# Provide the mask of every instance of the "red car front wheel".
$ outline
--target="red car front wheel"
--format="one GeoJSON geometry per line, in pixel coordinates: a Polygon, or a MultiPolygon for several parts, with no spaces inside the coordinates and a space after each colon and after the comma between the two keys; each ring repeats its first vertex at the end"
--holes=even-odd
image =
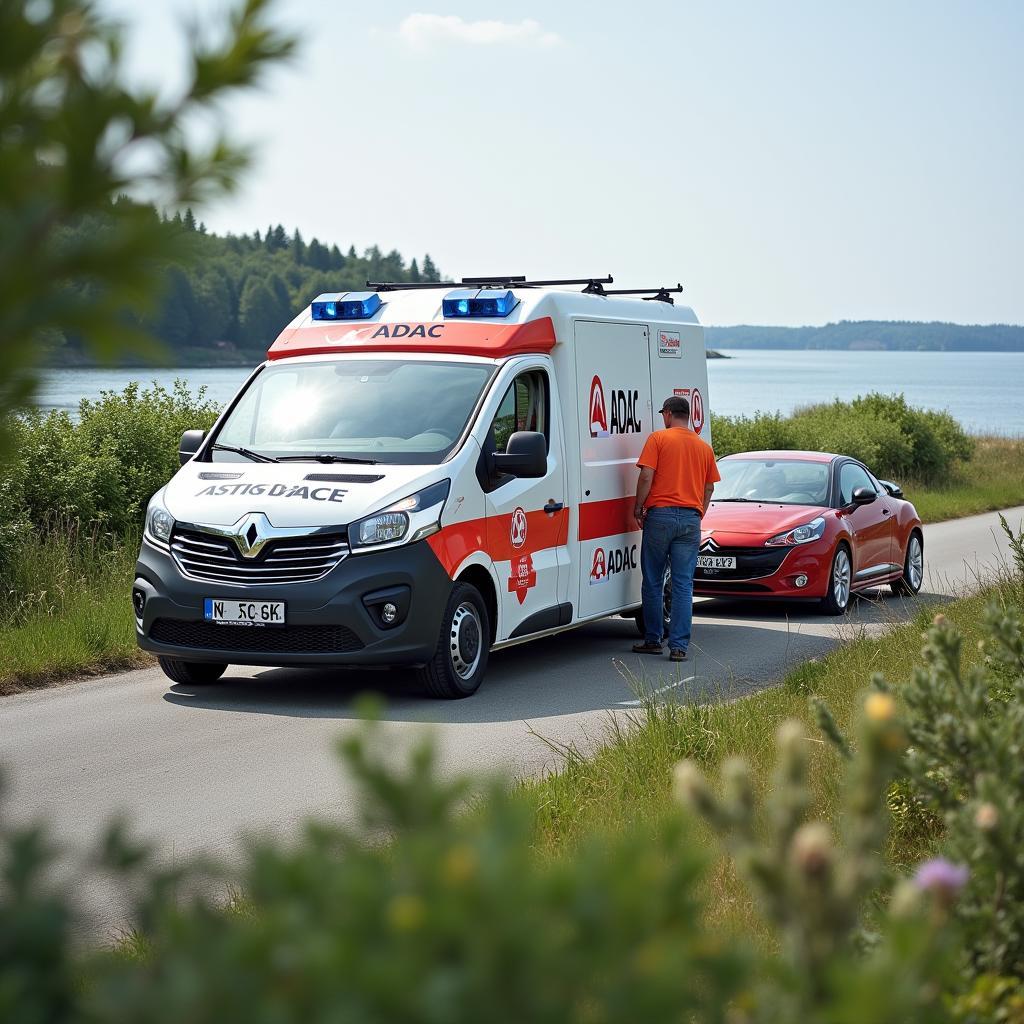
{"type": "Polygon", "coordinates": [[[852,566],[849,548],[844,544],[840,544],[834,554],[828,580],[828,589],[821,602],[822,611],[830,615],[843,615],[849,606],[852,578],[852,566]]]}

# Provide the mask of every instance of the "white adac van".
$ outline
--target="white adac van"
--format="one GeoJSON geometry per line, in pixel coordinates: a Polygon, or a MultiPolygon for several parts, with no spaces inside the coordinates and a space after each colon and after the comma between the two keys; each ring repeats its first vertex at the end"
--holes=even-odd
{"type": "Polygon", "coordinates": [[[676,304],[665,288],[629,296],[605,289],[606,280],[531,283],[515,277],[426,286],[380,285],[369,291],[322,295],[287,326],[209,432],[187,431],[181,441],[181,470],[151,500],[132,594],[139,645],[156,654],[165,673],[178,683],[201,684],[219,679],[229,663],[259,666],[410,666],[433,697],[460,698],[477,691],[491,652],[609,615],[636,616],[641,603],[640,534],[630,526],[637,458],[665,398],[678,393],[690,399],[693,428],[710,440],[704,334],[691,308],[676,304]]]}

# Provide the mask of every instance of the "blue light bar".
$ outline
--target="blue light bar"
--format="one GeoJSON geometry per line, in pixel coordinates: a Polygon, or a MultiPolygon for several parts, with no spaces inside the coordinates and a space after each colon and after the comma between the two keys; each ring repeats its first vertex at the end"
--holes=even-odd
{"type": "Polygon", "coordinates": [[[313,320],[328,321],[366,319],[371,317],[381,308],[382,302],[377,292],[349,292],[345,293],[327,293],[319,295],[311,304],[311,315],[313,320]]]}
{"type": "Polygon", "coordinates": [[[511,290],[502,292],[489,289],[462,289],[449,292],[442,301],[442,312],[445,317],[507,317],[519,302],[511,290]]]}

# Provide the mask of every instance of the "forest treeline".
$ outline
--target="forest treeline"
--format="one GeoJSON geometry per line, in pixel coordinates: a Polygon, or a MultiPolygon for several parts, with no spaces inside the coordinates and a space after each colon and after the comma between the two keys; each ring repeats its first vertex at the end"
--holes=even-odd
{"type": "Polygon", "coordinates": [[[746,325],[705,327],[708,345],[717,348],[898,350],[951,351],[1024,351],[1024,326],[999,324],[987,325],[963,325],[941,322],[885,321],[842,321],[821,326],[790,327],[746,325]]]}
{"type": "MultiPolygon", "coordinates": [[[[396,249],[385,253],[375,244],[359,254],[351,244],[345,252],[336,244],[304,238],[297,229],[289,233],[280,223],[249,234],[214,234],[196,219],[191,209],[165,217],[153,209],[152,216],[163,220],[168,236],[168,259],[164,272],[165,287],[157,302],[146,313],[125,312],[165,346],[165,360],[181,365],[251,362],[251,355],[263,354],[283,327],[319,293],[363,289],[367,280],[408,281],[440,280],[439,272],[429,254],[407,261],[396,249]]],[[[87,363],[81,338],[70,336],[52,339],[51,362],[64,366],[87,363]]],[[[67,233],[63,243],[73,247],[90,233],[109,229],[103,217],[87,218],[67,233]]],[[[93,286],[86,280],[68,286],[85,291],[93,286]]]]}

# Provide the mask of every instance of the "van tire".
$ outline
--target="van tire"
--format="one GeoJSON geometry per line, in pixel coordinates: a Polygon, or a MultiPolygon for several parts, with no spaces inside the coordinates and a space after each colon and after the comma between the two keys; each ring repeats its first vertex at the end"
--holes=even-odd
{"type": "Polygon", "coordinates": [[[461,582],[455,582],[444,611],[437,647],[434,656],[418,673],[419,681],[428,695],[440,699],[460,699],[473,695],[481,685],[487,666],[490,642],[490,625],[486,602],[475,586],[461,582]]]}
{"type": "Polygon", "coordinates": [[[223,675],[227,667],[226,663],[191,662],[159,655],[158,659],[159,665],[165,675],[175,683],[187,685],[205,685],[214,683],[223,675]]]}

